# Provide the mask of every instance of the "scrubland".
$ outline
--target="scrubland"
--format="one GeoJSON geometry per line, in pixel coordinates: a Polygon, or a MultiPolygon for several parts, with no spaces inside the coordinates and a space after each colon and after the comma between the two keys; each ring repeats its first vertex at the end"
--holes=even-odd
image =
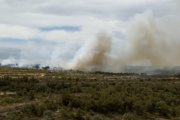
{"type": "Polygon", "coordinates": [[[120,73],[116,74],[112,73],[97,72],[91,73],[84,73],[69,71],[52,72],[44,70],[25,68],[16,68],[0,67],[0,120],[178,120],[180,116],[180,81],[179,76],[151,75],[128,73],[120,73]]]}

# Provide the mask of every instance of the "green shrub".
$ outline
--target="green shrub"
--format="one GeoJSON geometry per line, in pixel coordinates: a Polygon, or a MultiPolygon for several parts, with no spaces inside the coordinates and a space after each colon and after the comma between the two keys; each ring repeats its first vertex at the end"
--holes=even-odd
{"type": "Polygon", "coordinates": [[[94,115],[93,118],[92,116],[90,120],[104,120],[102,119],[104,118],[99,115],[94,115]]]}

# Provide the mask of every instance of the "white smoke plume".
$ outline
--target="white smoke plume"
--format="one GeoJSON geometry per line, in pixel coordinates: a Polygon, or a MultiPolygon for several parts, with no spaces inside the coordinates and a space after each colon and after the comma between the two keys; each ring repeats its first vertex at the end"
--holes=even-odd
{"type": "Polygon", "coordinates": [[[100,39],[96,39],[98,40],[91,47],[91,49],[85,49],[82,54],[81,57],[75,58],[76,60],[74,69],[91,70],[95,70],[112,71],[119,72],[120,68],[118,69],[116,68],[125,65],[134,65],[157,66],[161,67],[174,66],[180,66],[180,56],[179,52],[180,48],[180,20],[179,16],[168,16],[158,19],[154,18],[153,12],[149,10],[143,14],[139,14],[134,17],[130,20],[129,27],[126,37],[129,45],[125,47],[129,48],[123,53],[124,57],[119,56],[118,50],[115,58],[111,58],[106,55],[110,53],[111,43],[110,45],[111,40],[106,34],[102,34],[100,39]],[[97,53],[93,51],[98,51],[97,53]]]}
{"type": "MultiPolygon", "coordinates": [[[[113,47],[112,42],[113,40],[111,36],[104,32],[102,32],[97,35],[97,39],[89,41],[83,46],[79,49],[79,54],[73,53],[75,56],[70,60],[65,56],[70,52],[69,48],[71,47],[63,48],[59,49],[58,47],[45,49],[49,47],[45,47],[39,48],[33,47],[33,52],[22,51],[21,54],[22,58],[28,59],[28,61],[22,60],[16,61],[20,64],[24,63],[22,62],[28,63],[29,60],[39,58],[39,62],[52,66],[60,66],[69,69],[81,70],[90,71],[98,71],[96,70],[106,71],[121,72],[121,66],[126,65],[135,65],[158,66],[180,66],[180,52],[179,54],[180,46],[180,19],[179,14],[171,16],[166,16],[158,19],[153,16],[153,12],[150,10],[142,14],[138,14],[131,18],[129,22],[129,28],[126,33],[126,39],[129,44],[126,46],[126,50],[122,50],[120,49],[115,51],[115,57],[111,57],[111,52],[113,47]],[[31,54],[37,52],[39,53],[35,56],[31,54]]],[[[12,61],[9,59],[4,61],[1,63],[6,63],[12,61]]],[[[72,49],[71,51],[77,51],[77,49],[72,49]]],[[[180,5],[178,1],[176,1],[178,6],[180,5]]],[[[176,10],[178,11],[180,7],[176,10]]],[[[14,59],[11,60],[15,61],[14,59]]]]}
{"type": "Polygon", "coordinates": [[[127,34],[127,38],[130,42],[130,49],[128,55],[129,55],[127,59],[130,64],[135,63],[139,63],[147,65],[156,66],[175,66],[180,65],[179,59],[180,57],[179,53],[178,55],[180,44],[180,39],[179,41],[180,35],[180,27],[176,27],[180,25],[179,19],[177,16],[167,17],[162,18],[158,20],[156,20],[153,16],[153,14],[150,10],[142,15],[138,15],[133,18],[131,24],[130,29],[129,29],[127,34]]]}
{"type": "Polygon", "coordinates": [[[106,67],[108,63],[109,54],[111,49],[111,37],[109,36],[105,33],[99,33],[97,37],[97,40],[92,41],[86,44],[82,49],[82,53],[79,55],[75,56],[75,60],[72,66],[73,69],[84,70],[89,71],[96,70],[100,70],[104,69],[105,65],[106,67]]]}

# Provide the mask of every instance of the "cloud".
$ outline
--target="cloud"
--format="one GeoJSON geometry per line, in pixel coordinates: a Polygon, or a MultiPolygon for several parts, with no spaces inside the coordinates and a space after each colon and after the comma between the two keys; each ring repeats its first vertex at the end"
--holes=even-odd
{"type": "Polygon", "coordinates": [[[24,0],[26,1],[20,0],[2,0],[1,2],[0,11],[2,11],[0,18],[0,37],[10,37],[23,39],[28,40],[29,38],[33,38],[40,39],[58,41],[62,39],[66,38],[66,36],[72,36],[72,38],[68,37],[67,41],[74,41],[78,40],[83,41],[88,38],[92,38],[95,34],[101,30],[105,30],[109,33],[114,33],[111,31],[123,32],[125,27],[127,27],[127,20],[135,14],[138,13],[143,13],[145,10],[150,9],[156,11],[157,15],[166,14],[169,9],[168,5],[171,5],[171,0],[162,0],[158,1],[152,0],[135,0],[137,1],[129,0],[79,0],[75,2],[70,1],[58,0],[24,0]],[[53,27],[62,27],[64,26],[68,26],[72,27],[77,26],[82,29],[78,32],[66,32],[69,30],[60,30],[45,32],[41,28],[49,29],[53,27]],[[47,39],[43,39],[44,33],[45,35],[47,39]],[[71,40],[74,38],[76,40],[71,40]]]}
{"type": "Polygon", "coordinates": [[[106,31],[110,37],[112,35],[112,50],[110,54],[111,56],[115,56],[117,50],[124,50],[124,46],[128,43],[126,36],[130,18],[139,13],[140,14],[147,10],[147,9],[151,9],[154,13],[155,18],[160,18],[164,16],[176,14],[172,8],[172,0],[128,0],[81,0],[75,1],[53,0],[1,0],[0,3],[1,4],[0,9],[1,13],[0,18],[0,45],[2,58],[12,57],[22,59],[21,63],[33,62],[37,62],[44,61],[44,63],[57,63],[61,64],[68,59],[71,60],[76,53],[86,41],[91,41],[96,39],[96,34],[100,31],[106,31]],[[49,60],[51,62],[46,62],[49,60]],[[19,42],[17,41],[19,38],[19,42]]]}
{"type": "Polygon", "coordinates": [[[65,65],[64,63],[71,60],[78,50],[82,45],[78,43],[72,43],[62,42],[57,44],[51,43],[47,43],[41,42],[39,43],[31,41],[21,44],[3,43],[0,44],[0,63],[5,64],[15,63],[19,63],[20,65],[27,64],[34,64],[41,63],[42,65],[59,66],[65,65]],[[6,47],[3,47],[4,46],[6,47]]]}
{"type": "Polygon", "coordinates": [[[60,30],[44,31],[44,30],[42,31],[38,29],[34,28],[32,28],[16,25],[12,25],[0,24],[0,38],[13,38],[25,40],[36,39],[41,39],[49,41],[53,41],[57,42],[66,41],[68,42],[80,40],[80,32],[76,31],[70,31],[60,30]]]}
{"type": "Polygon", "coordinates": [[[0,48],[0,57],[1,55],[0,59],[7,59],[12,56],[17,59],[18,57],[18,55],[20,51],[19,49],[15,48],[1,47],[0,48]]]}

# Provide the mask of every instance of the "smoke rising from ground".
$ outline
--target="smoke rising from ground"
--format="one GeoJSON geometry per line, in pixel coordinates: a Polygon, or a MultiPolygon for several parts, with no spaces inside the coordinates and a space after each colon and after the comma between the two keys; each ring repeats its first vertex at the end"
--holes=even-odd
{"type": "MultiPolygon", "coordinates": [[[[37,48],[33,47],[32,52],[26,51],[21,52],[22,59],[24,58],[29,59],[22,62],[22,60],[16,60],[12,58],[3,61],[2,63],[9,63],[15,61],[20,64],[24,62],[28,64],[28,60],[33,61],[30,59],[35,59],[40,56],[39,62],[47,65],[54,66],[60,66],[64,68],[70,69],[90,71],[98,71],[96,70],[107,71],[118,72],[122,71],[122,65],[134,65],[157,66],[180,66],[180,52],[179,54],[180,46],[180,21],[179,12],[177,15],[167,16],[158,19],[153,16],[153,12],[150,10],[142,14],[138,14],[131,18],[129,22],[129,28],[126,33],[126,42],[128,43],[125,47],[126,49],[119,48],[115,50],[114,56],[112,58],[112,50],[114,45],[112,44],[113,40],[111,36],[104,32],[102,32],[97,35],[97,39],[89,41],[83,46],[82,46],[77,54],[74,53],[74,51],[78,49],[71,49],[74,47],[70,47],[64,48],[63,46],[60,50],[58,47],[54,48],[46,49],[48,47],[43,47],[39,50],[39,45],[37,48]],[[68,53],[73,51],[73,55],[75,55],[70,59],[66,57],[68,53]],[[37,50],[39,52],[35,55],[30,53],[36,53],[37,50]]],[[[179,5],[180,1],[175,1],[178,3],[175,5],[179,5]]],[[[180,9],[176,9],[179,11],[180,9]]]]}
{"type": "MultiPolygon", "coordinates": [[[[132,20],[131,26],[128,32],[128,39],[130,42],[130,50],[129,57],[127,58],[130,63],[139,63],[147,65],[156,66],[172,66],[179,65],[178,59],[180,58],[180,55],[178,55],[178,49],[180,45],[179,42],[179,32],[174,30],[176,29],[171,26],[167,26],[166,23],[160,22],[153,18],[153,16],[152,12],[148,12],[143,15],[138,15],[134,18],[132,20]],[[174,32],[172,35],[172,30],[174,32]]],[[[179,23],[171,23],[169,24],[174,24],[179,25],[179,23]]]]}
{"type": "Polygon", "coordinates": [[[117,56],[114,58],[109,57],[111,52],[111,43],[110,45],[111,39],[105,34],[101,34],[101,37],[96,40],[91,46],[90,48],[85,49],[80,57],[75,58],[76,60],[74,69],[88,70],[92,71],[97,70],[119,72],[121,65],[134,65],[157,66],[163,67],[168,66],[180,66],[180,56],[179,52],[180,46],[180,27],[179,29],[180,24],[179,20],[180,20],[178,16],[170,16],[164,17],[160,19],[154,19],[152,11],[148,11],[141,15],[137,15],[130,20],[130,26],[127,32],[127,41],[129,42],[128,49],[119,55],[120,50],[117,50],[117,56]],[[119,67],[119,69],[116,68],[119,67]]]}
{"type": "Polygon", "coordinates": [[[74,69],[90,71],[95,70],[100,70],[104,68],[104,66],[107,66],[108,62],[108,54],[110,53],[111,47],[111,37],[109,36],[105,33],[101,33],[97,35],[97,40],[92,41],[85,45],[82,49],[83,52],[75,57],[75,62],[72,67],[74,69]]]}
{"type": "Polygon", "coordinates": [[[135,63],[139,63],[147,65],[156,66],[176,66],[180,65],[179,59],[180,59],[179,49],[180,47],[180,30],[178,26],[180,25],[179,18],[178,16],[170,16],[162,18],[158,20],[156,20],[153,16],[153,14],[150,10],[142,15],[138,15],[132,19],[131,25],[127,35],[127,37],[130,42],[130,52],[128,58],[127,58],[130,64],[135,63]]]}

